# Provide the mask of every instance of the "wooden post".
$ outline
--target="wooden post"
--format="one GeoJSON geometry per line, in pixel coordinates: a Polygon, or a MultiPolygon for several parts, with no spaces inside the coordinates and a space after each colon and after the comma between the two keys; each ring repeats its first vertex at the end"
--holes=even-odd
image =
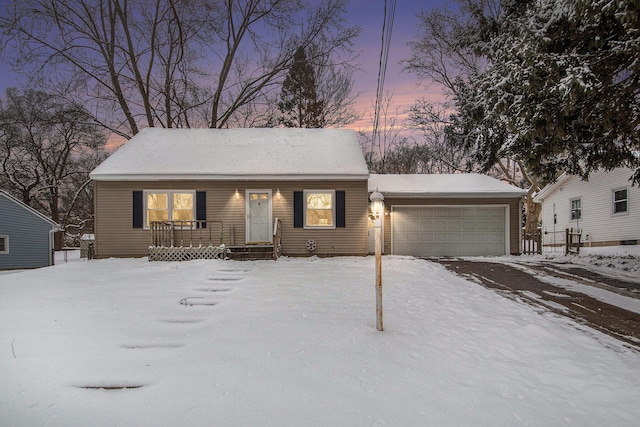
{"type": "Polygon", "coordinates": [[[376,327],[378,331],[383,331],[383,319],[382,296],[382,268],[381,264],[382,246],[382,236],[381,223],[382,219],[376,219],[375,232],[375,247],[376,269],[376,320],[377,318],[376,327]]]}
{"type": "Polygon", "coordinates": [[[383,319],[382,296],[382,267],[381,263],[382,257],[382,222],[384,219],[384,196],[376,189],[369,197],[371,204],[371,212],[373,216],[375,233],[374,238],[375,236],[376,282],[376,327],[378,331],[383,331],[383,319]]]}

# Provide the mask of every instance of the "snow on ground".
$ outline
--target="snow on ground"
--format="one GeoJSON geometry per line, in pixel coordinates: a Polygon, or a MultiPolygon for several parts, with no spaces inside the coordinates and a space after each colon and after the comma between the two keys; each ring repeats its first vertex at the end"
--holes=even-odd
{"type": "MultiPolygon", "coordinates": [[[[640,245],[629,246],[587,247],[581,248],[579,254],[564,255],[563,248],[545,251],[542,255],[533,255],[494,257],[466,257],[467,260],[484,262],[488,261],[507,264],[536,276],[539,280],[558,287],[582,293],[600,301],[636,313],[640,313],[640,299],[627,297],[615,292],[597,287],[581,284],[573,281],[534,271],[527,267],[528,264],[538,264],[548,262],[548,267],[553,263],[557,266],[557,270],[564,271],[562,265],[566,264],[573,265],[591,270],[603,275],[629,282],[640,284],[640,245]]],[[[539,300],[544,304],[549,304],[549,302],[539,300]]]]}
{"type": "Polygon", "coordinates": [[[611,276],[618,276],[626,280],[631,279],[640,280],[637,275],[640,275],[640,245],[630,245],[626,246],[584,247],[580,248],[580,254],[564,255],[564,248],[556,248],[546,249],[541,258],[566,263],[571,263],[596,269],[598,269],[593,267],[600,267],[598,271],[602,272],[611,276]]]}
{"type": "Polygon", "coordinates": [[[422,260],[391,256],[383,257],[385,332],[375,330],[374,258],[284,259],[274,262],[195,261],[180,263],[150,263],[144,259],[77,260],[52,267],[0,276],[0,425],[41,426],[155,425],[294,426],[308,425],[391,426],[434,425],[530,425],[633,426],[640,417],[640,355],[609,337],[561,317],[512,300],[447,272],[442,266],[422,260]]]}

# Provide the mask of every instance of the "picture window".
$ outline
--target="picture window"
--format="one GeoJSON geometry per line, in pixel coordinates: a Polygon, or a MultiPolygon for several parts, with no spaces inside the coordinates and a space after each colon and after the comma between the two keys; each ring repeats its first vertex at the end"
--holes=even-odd
{"type": "Polygon", "coordinates": [[[159,191],[153,190],[144,192],[144,198],[145,226],[147,229],[152,221],[195,221],[195,191],[159,191]]]}

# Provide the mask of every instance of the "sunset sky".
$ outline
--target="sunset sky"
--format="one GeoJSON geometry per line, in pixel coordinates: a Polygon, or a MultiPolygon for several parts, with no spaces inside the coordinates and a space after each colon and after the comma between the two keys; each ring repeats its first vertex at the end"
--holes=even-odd
{"type": "MultiPolygon", "coordinates": [[[[444,0],[425,0],[419,1],[399,0],[396,5],[395,16],[385,82],[385,92],[392,93],[394,106],[401,115],[417,99],[424,96],[434,99],[440,99],[444,96],[438,87],[431,87],[417,86],[417,79],[415,75],[402,70],[400,61],[408,59],[411,53],[407,43],[415,39],[418,32],[418,20],[417,15],[423,10],[428,11],[435,7],[442,8],[453,2],[444,0]]],[[[359,93],[358,100],[358,111],[366,111],[363,118],[352,126],[355,129],[364,129],[371,126],[371,117],[375,100],[381,46],[382,28],[384,12],[384,0],[351,0],[350,5],[351,13],[349,17],[353,23],[361,27],[362,31],[356,42],[355,50],[360,53],[359,60],[362,70],[355,75],[354,93],[359,93]]]]}
{"type": "MultiPolygon", "coordinates": [[[[385,91],[393,94],[394,109],[403,112],[418,98],[424,95],[434,98],[442,98],[441,91],[436,87],[432,87],[427,90],[424,86],[417,87],[415,75],[402,71],[401,61],[409,58],[410,52],[407,43],[415,38],[418,30],[418,14],[423,10],[430,10],[434,7],[443,7],[452,2],[444,0],[399,0],[396,5],[395,16],[385,83],[385,91]]],[[[349,4],[349,13],[347,17],[352,23],[361,27],[362,32],[355,42],[354,49],[359,55],[358,59],[361,69],[354,77],[354,93],[358,94],[357,101],[357,110],[364,113],[363,118],[349,127],[359,130],[370,128],[377,83],[384,11],[384,0],[351,0],[349,4]]],[[[21,76],[11,72],[7,64],[0,60],[0,90],[2,94],[7,87],[15,86],[19,87],[23,84],[21,76]]],[[[6,1],[0,0],[0,4],[6,1]]]]}

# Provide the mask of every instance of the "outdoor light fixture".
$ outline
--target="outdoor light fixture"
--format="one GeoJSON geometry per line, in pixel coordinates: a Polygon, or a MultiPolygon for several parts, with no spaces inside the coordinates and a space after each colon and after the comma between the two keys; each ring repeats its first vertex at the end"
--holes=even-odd
{"type": "Polygon", "coordinates": [[[384,197],[377,189],[370,195],[371,209],[374,219],[375,241],[376,275],[376,327],[378,331],[383,331],[383,320],[382,297],[382,268],[381,264],[382,246],[382,223],[384,216],[384,197]]]}
{"type": "Polygon", "coordinates": [[[278,199],[278,201],[281,197],[281,193],[279,189],[279,187],[276,191],[276,199],[278,199]]]}
{"type": "Polygon", "coordinates": [[[240,199],[240,194],[237,188],[236,187],[234,195],[235,199],[240,199]]]}
{"type": "Polygon", "coordinates": [[[378,222],[383,215],[384,211],[384,196],[376,189],[370,196],[371,206],[371,210],[375,220],[378,222]]]}

